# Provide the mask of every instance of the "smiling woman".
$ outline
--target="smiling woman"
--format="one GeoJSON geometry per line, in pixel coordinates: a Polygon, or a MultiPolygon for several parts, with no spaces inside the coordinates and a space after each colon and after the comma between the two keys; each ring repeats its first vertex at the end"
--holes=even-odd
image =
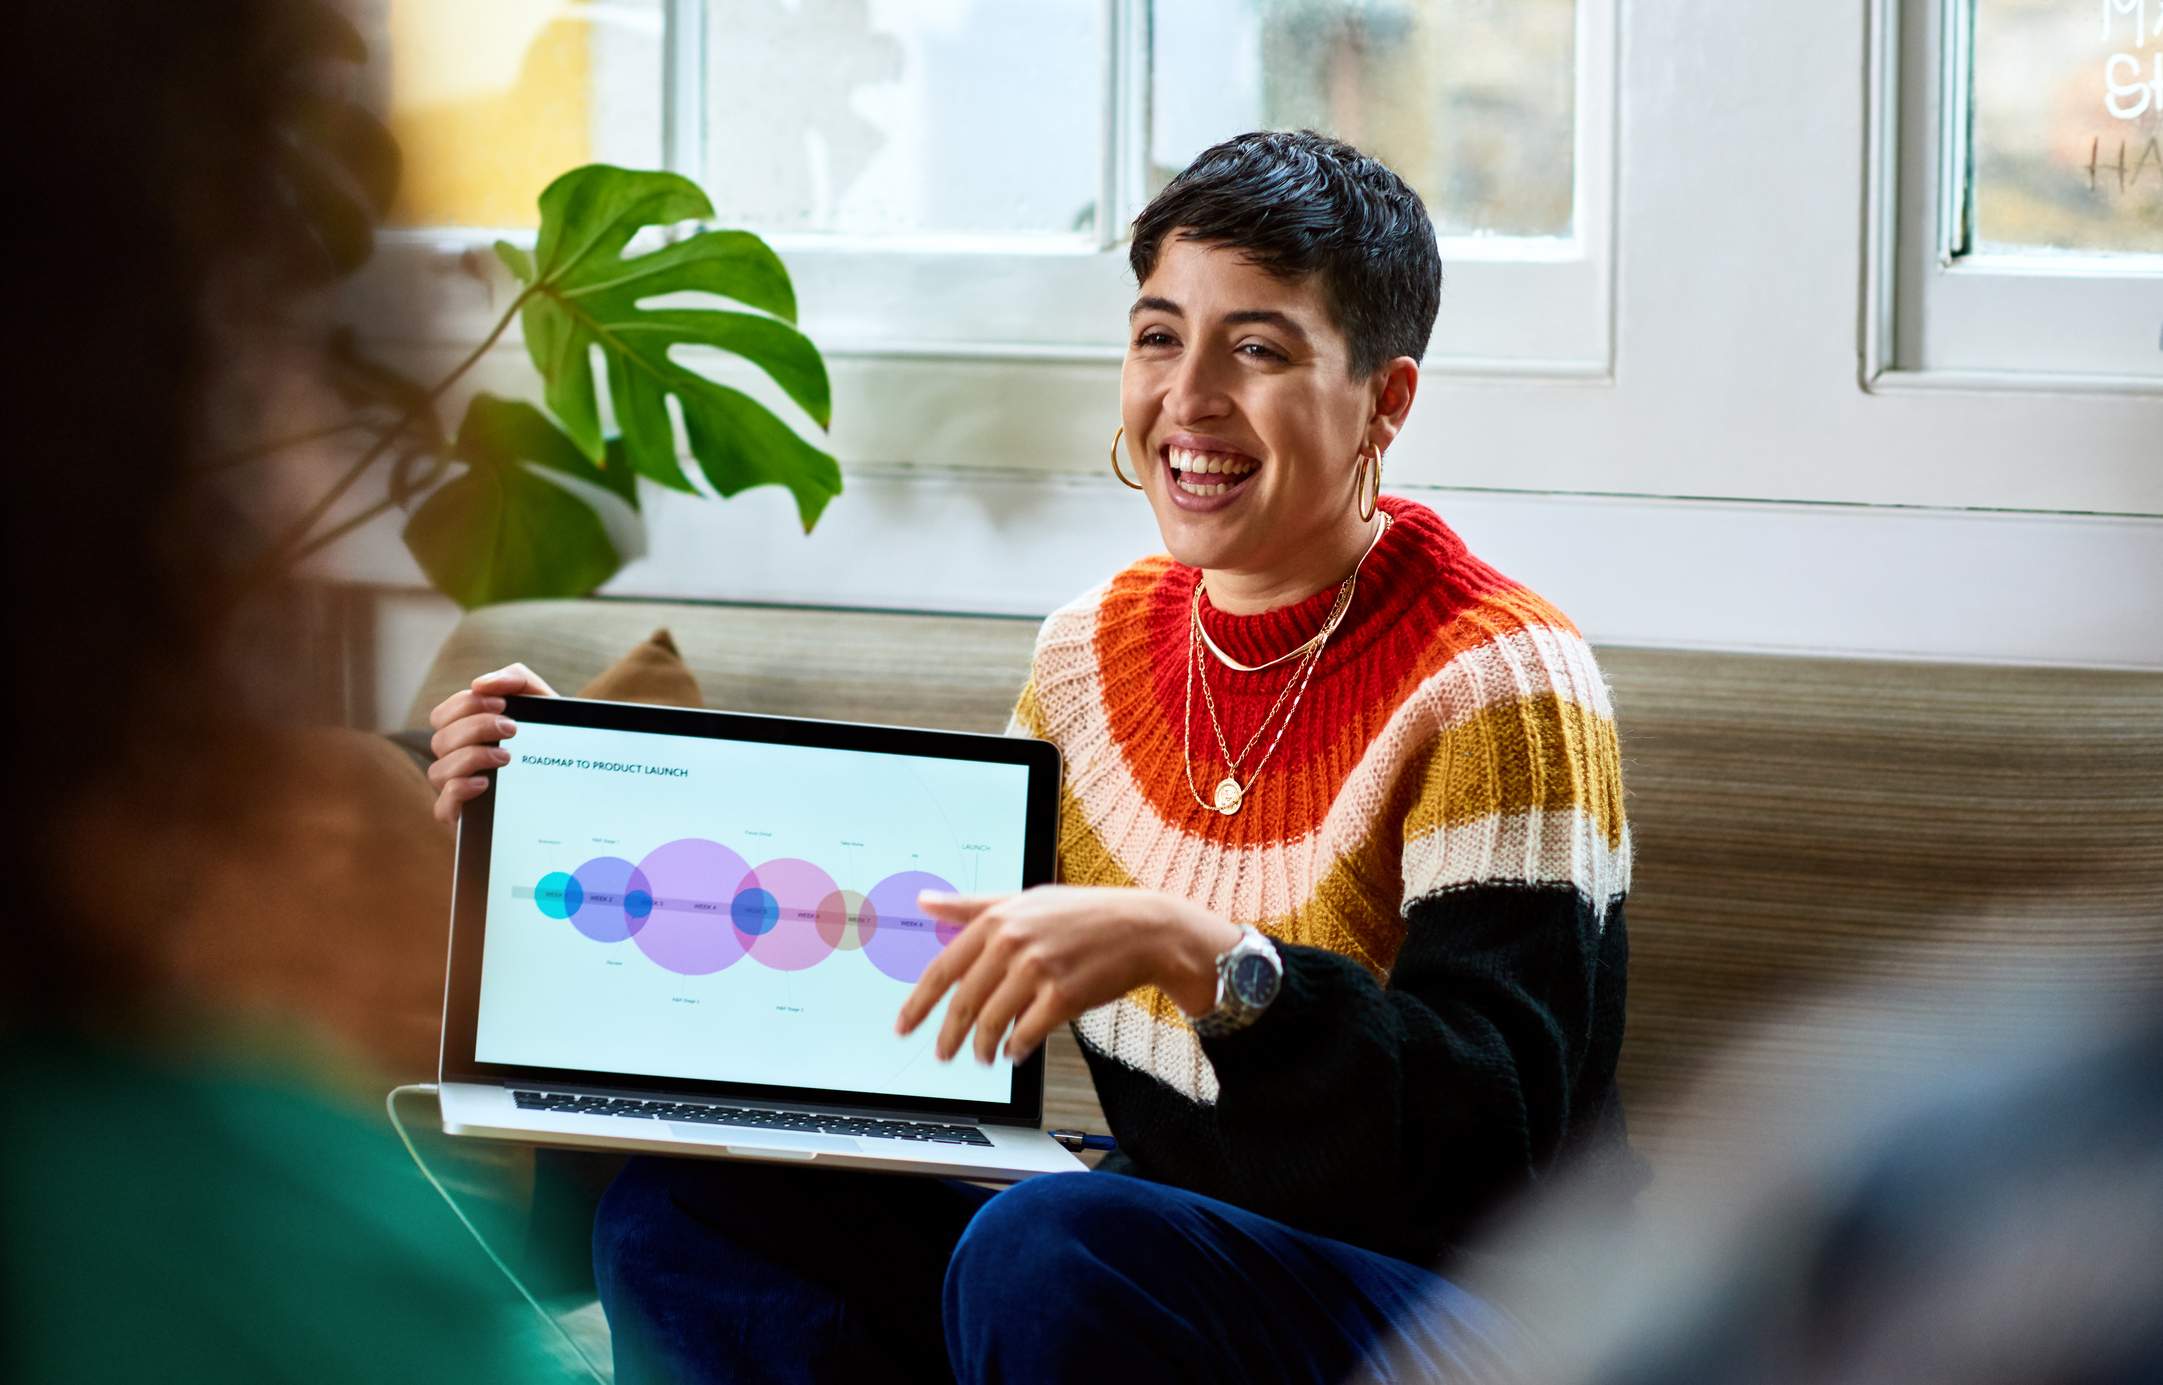
{"type": "Polygon", "coordinates": [[[1235,140],[1206,152],[1136,220],[1130,262],[1142,291],[1130,313],[1130,344],[1122,377],[1122,424],[1167,546],[1180,562],[1211,571],[1211,599],[1229,614],[1253,614],[1325,588],[1349,569],[1374,536],[1375,504],[1354,494],[1364,485],[1378,490],[1382,458],[1411,408],[1439,299],[1441,267],[1425,208],[1390,171],[1346,146],[1314,137],[1271,135],[1235,140]],[[1315,147],[1346,164],[1338,197],[1315,147]]]}
{"type": "Polygon", "coordinates": [[[1383,1331],[1410,1338],[1426,1372],[1456,1381],[1520,1379],[1518,1330],[1446,1277],[1483,1217],[1566,1161],[1608,1170],[1618,1195],[1635,1180],[1612,1082],[1621,1033],[1629,854],[1609,693],[1583,639],[1560,612],[1474,557],[1436,514],[1380,492],[1381,461],[1413,405],[1442,273],[1426,209],[1397,174],[1346,144],[1305,132],[1245,134],[1202,153],[1135,221],[1131,261],[1138,284],[1111,463],[1150,503],[1166,547],[1050,616],[1011,729],[1056,742],[1065,758],[1059,884],[1008,896],[921,898],[958,936],[925,970],[896,1021],[911,1031],[947,1002],[935,1051],[1027,1054],[1057,1025],[1074,1025],[1119,1147],[1094,1173],[1042,1176],[1002,1193],[917,1182],[638,1162],[617,1180],[596,1223],[595,1260],[625,1379],[1092,1379],[1145,1362],[1167,1379],[1333,1379],[1372,1366],[1383,1331]]]}
{"type": "Polygon", "coordinates": [[[1374,535],[1375,507],[1356,503],[1370,466],[1378,485],[1381,455],[1400,427],[1417,388],[1418,364],[1414,354],[1394,357],[1376,370],[1355,376],[1347,340],[1329,327],[1330,311],[1323,287],[1311,278],[1287,280],[1236,248],[1200,240],[1183,226],[1155,263],[1132,315],[1134,335],[1123,373],[1123,430],[1167,546],[1180,561],[1215,573],[1213,597],[1227,613],[1251,614],[1320,589],[1345,572],[1374,535]]]}

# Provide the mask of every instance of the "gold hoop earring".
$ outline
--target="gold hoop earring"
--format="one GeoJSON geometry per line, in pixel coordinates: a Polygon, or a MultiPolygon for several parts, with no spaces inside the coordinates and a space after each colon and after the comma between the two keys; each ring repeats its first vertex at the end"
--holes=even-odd
{"type": "Polygon", "coordinates": [[[1372,522],[1378,510],[1382,468],[1382,449],[1376,445],[1373,450],[1373,480],[1371,489],[1367,486],[1368,453],[1364,445],[1359,454],[1359,469],[1355,479],[1355,490],[1359,497],[1359,513],[1363,522],[1372,522]]]}
{"type": "Polygon", "coordinates": [[[1123,424],[1115,434],[1115,438],[1110,450],[1110,459],[1113,472],[1120,481],[1131,489],[1144,490],[1143,486],[1127,478],[1121,466],[1119,458],[1120,445],[1123,438],[1123,424]]]}

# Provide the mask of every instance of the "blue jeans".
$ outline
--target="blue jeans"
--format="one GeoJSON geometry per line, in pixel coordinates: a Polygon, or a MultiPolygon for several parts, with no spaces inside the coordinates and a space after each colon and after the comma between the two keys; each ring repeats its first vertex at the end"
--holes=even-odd
{"type": "Polygon", "coordinates": [[[1303,1232],[1210,1198],[1117,1173],[1041,1175],[1000,1192],[934,1179],[710,1161],[637,1158],[610,1187],[596,1216],[595,1273],[613,1333],[619,1381],[1076,1381],[1114,1385],[1156,1380],[1336,1382],[1359,1368],[1376,1380],[1512,1381],[1520,1333],[1507,1316],[1435,1274],[1392,1258],[1303,1232]]]}

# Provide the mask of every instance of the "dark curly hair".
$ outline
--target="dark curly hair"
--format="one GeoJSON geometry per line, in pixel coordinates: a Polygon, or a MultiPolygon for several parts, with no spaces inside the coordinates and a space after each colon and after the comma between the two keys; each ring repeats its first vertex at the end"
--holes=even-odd
{"type": "Polygon", "coordinates": [[[27,55],[9,93],[28,112],[4,156],[8,184],[32,199],[8,225],[10,330],[24,349],[9,360],[9,416],[24,465],[11,471],[6,562],[12,644],[31,661],[12,687],[15,715],[9,738],[10,819],[22,825],[12,881],[18,963],[0,978],[0,1028],[38,1012],[73,1019],[96,997],[124,996],[146,983],[129,971],[139,958],[87,924],[84,902],[70,893],[65,834],[115,781],[170,749],[214,734],[230,696],[211,674],[214,594],[251,539],[234,515],[207,511],[190,471],[200,463],[222,354],[231,348],[235,313],[268,314],[276,295],[252,292],[266,248],[267,211],[280,195],[277,111],[283,73],[271,41],[288,0],[207,0],[181,5],[72,0],[22,6],[11,16],[15,51],[27,55]]]}
{"type": "Polygon", "coordinates": [[[1349,374],[1363,377],[1397,356],[1423,357],[1438,313],[1442,270],[1434,229],[1419,197],[1392,169],[1344,142],[1310,131],[1250,131],[1204,150],[1150,202],[1133,223],[1129,260],[1138,283],[1148,280],[1169,234],[1234,249],[1267,272],[1289,281],[1317,274],[1326,299],[1349,344],[1349,374]]]}

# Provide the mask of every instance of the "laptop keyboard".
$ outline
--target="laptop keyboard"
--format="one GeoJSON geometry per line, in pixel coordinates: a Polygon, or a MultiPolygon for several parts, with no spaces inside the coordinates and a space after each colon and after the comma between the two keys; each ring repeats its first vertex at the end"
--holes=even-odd
{"type": "Polygon", "coordinates": [[[673,1121],[877,1139],[990,1147],[993,1142],[977,1127],[865,1118],[850,1118],[812,1112],[733,1107],[690,1102],[655,1101],[521,1090],[512,1093],[520,1109],[673,1121]]]}

